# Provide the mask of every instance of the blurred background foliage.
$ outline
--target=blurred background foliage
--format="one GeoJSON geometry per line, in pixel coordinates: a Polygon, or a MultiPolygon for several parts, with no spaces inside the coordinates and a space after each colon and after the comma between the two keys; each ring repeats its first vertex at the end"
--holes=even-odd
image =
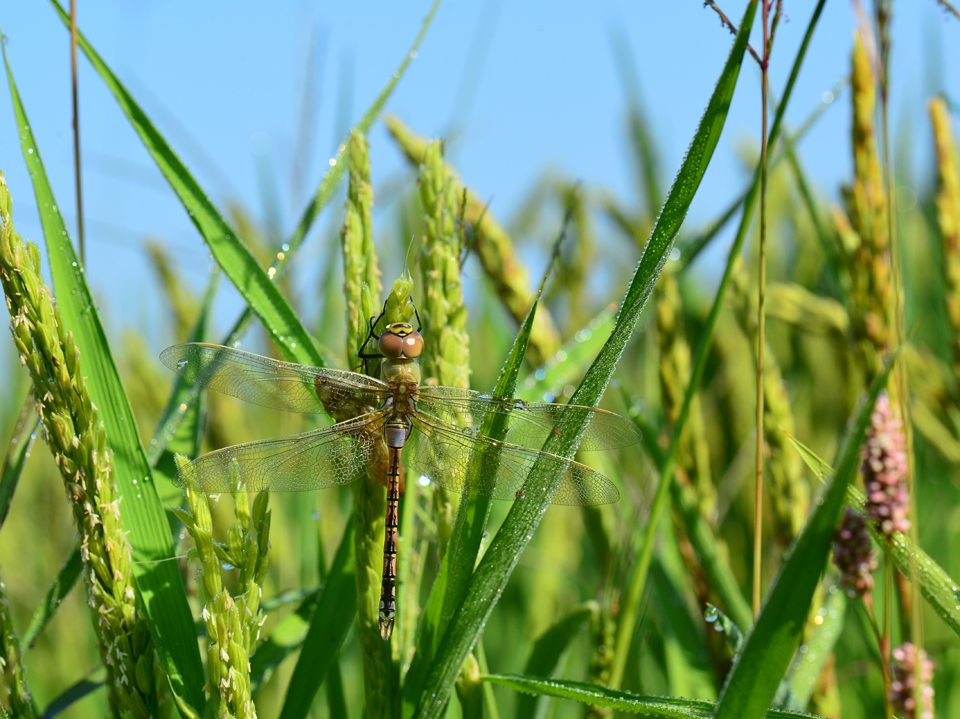
{"type": "MultiPolygon", "coordinates": [[[[768,198],[768,348],[765,376],[768,501],[765,517],[764,584],[769,583],[821,486],[783,434],[794,435],[821,457],[832,457],[855,402],[877,368],[878,349],[892,344],[874,331],[890,319],[870,319],[879,295],[869,242],[876,242],[857,192],[880,176],[871,157],[835,158],[851,168],[841,203],[829,199],[837,188],[813,188],[803,171],[803,155],[786,140],[772,166],[768,198]]],[[[585,509],[557,507],[548,511],[487,625],[482,646],[491,671],[522,674],[534,640],[565,614],[586,605],[584,628],[565,652],[558,675],[578,679],[602,677],[606,623],[617,611],[621,589],[613,579],[633,557],[657,478],[648,453],[665,448],[688,382],[691,362],[713,295],[713,278],[692,263],[713,222],[700,229],[685,227],[603,406],[640,419],[652,448],[633,448],[589,461],[620,484],[623,497],[616,506],[585,509]]],[[[492,387],[537,286],[522,258],[549,253],[566,212],[570,219],[517,392],[527,399],[569,398],[584,366],[566,359],[607,327],[609,307],[629,281],[674,172],[657,160],[646,109],[634,98],[624,124],[623,151],[635,165],[636,193],[626,198],[546,170],[511,218],[502,218],[471,192],[464,203],[469,248],[464,266],[472,388],[492,387]]],[[[930,104],[938,147],[922,147],[909,132],[895,138],[895,158],[937,152],[936,172],[928,177],[895,177],[894,211],[902,239],[905,321],[909,344],[904,351],[914,432],[917,521],[920,544],[952,577],[960,576],[960,343],[960,200],[957,196],[955,107],[937,100],[930,104]]],[[[748,597],[751,579],[752,473],[756,312],[756,235],[751,235],[735,274],[679,455],[678,478],[716,538],[716,550],[748,597]]],[[[706,601],[720,603],[677,514],[672,516],[662,534],[622,688],[640,693],[715,699],[729,665],[731,650],[703,615],[706,601]]],[[[3,526],[0,562],[14,624],[25,627],[75,543],[75,531],[56,468],[42,442],[36,443],[3,526]]],[[[185,340],[202,302],[183,281],[167,245],[158,237],[147,249],[169,311],[163,327],[129,327],[112,343],[142,437],[150,437],[173,380],[153,355],[157,335],[168,345],[185,340]]],[[[271,558],[263,596],[319,585],[318,552],[328,566],[353,507],[348,491],[272,495],[271,558]]],[[[850,719],[880,716],[882,690],[875,646],[861,609],[851,602],[834,654],[819,680],[810,711],[850,719]]],[[[100,665],[82,586],[67,595],[47,629],[23,655],[39,707],[100,665]]],[[[321,280],[310,295],[292,293],[288,280],[280,284],[301,317],[318,318],[310,329],[334,367],[354,368],[357,362],[346,354],[338,210],[326,221],[316,254],[321,280]]],[[[409,174],[374,194],[399,196],[394,217],[373,229],[378,254],[417,261],[408,244],[422,233],[417,171],[427,140],[396,116],[383,119],[410,164],[409,174]]],[[[204,449],[306,430],[304,419],[210,395],[204,449]]],[[[935,661],[938,716],[960,716],[960,645],[951,631],[922,603],[925,647],[935,661]]],[[[0,438],[11,438],[29,385],[8,342],[0,342],[8,371],[0,399],[0,438]]],[[[228,210],[232,226],[265,267],[271,263],[281,238],[272,226],[237,204],[228,210]]],[[[342,684],[351,717],[361,715],[360,652],[354,628],[341,653],[342,684]]],[[[287,660],[255,696],[261,717],[274,717],[294,663],[287,660]]],[[[102,690],[80,700],[61,717],[103,716],[106,704],[102,690]]],[[[526,704],[504,688],[493,689],[502,716],[520,716],[526,704]]],[[[435,549],[422,550],[424,598],[438,567],[435,549]]],[[[571,702],[540,703],[549,716],[580,716],[584,709],[571,702]]],[[[259,330],[252,331],[244,347],[280,357],[259,330]]],[[[755,143],[740,143],[745,177],[753,171],[759,154],[755,143]]],[[[233,516],[226,498],[214,508],[214,526],[225,531],[233,516]]],[[[181,564],[187,589],[195,588],[194,566],[181,564]]],[[[269,637],[284,610],[270,614],[262,634],[269,637]]],[[[855,81],[839,101],[863,101],[855,81]]],[[[818,603],[827,599],[835,577],[828,572],[818,603]]],[[[425,514],[421,534],[429,539],[436,528],[425,514]]],[[[314,716],[327,716],[325,694],[320,694],[314,716]]],[[[495,506],[491,527],[502,521],[507,507],[495,506]]]]}

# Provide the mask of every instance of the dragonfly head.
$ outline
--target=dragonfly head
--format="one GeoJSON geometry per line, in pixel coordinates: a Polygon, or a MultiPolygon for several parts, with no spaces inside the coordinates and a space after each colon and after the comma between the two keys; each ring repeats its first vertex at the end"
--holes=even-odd
{"type": "Polygon", "coordinates": [[[378,343],[379,351],[384,357],[397,360],[403,359],[410,360],[417,358],[422,353],[424,341],[421,335],[410,323],[398,322],[387,325],[384,332],[380,337],[378,343]]]}

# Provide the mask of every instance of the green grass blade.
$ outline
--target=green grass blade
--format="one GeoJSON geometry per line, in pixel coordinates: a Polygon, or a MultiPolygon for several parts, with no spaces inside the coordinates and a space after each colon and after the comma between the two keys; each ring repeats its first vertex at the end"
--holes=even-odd
{"type": "Polygon", "coordinates": [[[17,420],[0,472],[0,529],[6,518],[26,460],[33,445],[40,419],[34,408],[34,396],[31,388],[25,401],[17,420]]]}
{"type": "MultiPolygon", "coordinates": [[[[728,616],[741,630],[745,630],[753,621],[752,612],[729,565],[717,550],[718,542],[713,530],[700,514],[695,502],[689,495],[688,490],[676,483],[670,483],[671,502],[683,521],[685,530],[702,568],[716,591],[728,616]]],[[[662,478],[665,459],[664,451],[657,443],[658,434],[655,428],[635,418],[642,432],[642,443],[662,478]]],[[[625,402],[629,403],[629,397],[625,396],[625,402]]]]}
{"type": "Polygon", "coordinates": [[[608,309],[604,309],[574,335],[575,339],[565,344],[557,354],[552,358],[531,377],[524,381],[518,397],[528,401],[542,401],[547,391],[557,395],[556,389],[575,378],[580,377],[599,352],[614,326],[615,315],[608,309]],[[560,377],[565,378],[562,383],[560,377]]]}
{"type": "MultiPolygon", "coordinates": [[[[593,622],[599,620],[599,605],[592,601],[580,606],[560,618],[535,640],[531,653],[524,668],[524,675],[530,676],[549,677],[556,671],[562,658],[578,635],[593,622]]],[[[515,717],[536,717],[540,701],[538,696],[520,692],[517,696],[516,707],[514,713],[515,717]]]]}
{"type": "Polygon", "coordinates": [[[717,695],[715,673],[710,661],[710,653],[707,643],[712,633],[704,621],[703,611],[691,610],[688,594],[691,584],[676,531],[671,523],[665,523],[660,540],[660,549],[651,567],[651,584],[648,625],[656,625],[655,631],[662,639],[663,666],[669,695],[715,700],[717,695]]]}
{"type": "Polygon", "coordinates": [[[848,599],[844,591],[835,589],[827,598],[820,612],[823,622],[815,628],[805,640],[807,651],[799,655],[788,679],[788,683],[791,695],[784,705],[785,709],[800,711],[806,708],[819,683],[825,667],[832,654],[842,632],[848,599]]]}
{"type": "Polygon", "coordinates": [[[734,654],[738,653],[743,647],[744,635],[740,629],[732,619],[711,604],[708,604],[705,614],[706,621],[713,623],[716,629],[723,632],[727,640],[728,645],[734,654]]]}
{"type": "MultiPolygon", "coordinates": [[[[646,716],[667,719],[709,718],[713,716],[714,703],[708,701],[665,697],[647,697],[635,695],[601,686],[569,681],[540,679],[535,677],[500,675],[484,675],[481,679],[519,691],[561,698],[646,716]]],[[[785,711],[769,711],[762,715],[770,719],[812,719],[815,715],[785,711]]]]}
{"type": "Polygon", "coordinates": [[[90,674],[67,688],[47,705],[42,714],[43,719],[55,717],[89,694],[104,686],[105,680],[105,671],[102,666],[90,674]]]}
{"type": "MultiPolygon", "coordinates": [[[[867,527],[878,546],[889,555],[899,570],[909,578],[913,567],[920,568],[920,592],[940,618],[960,637],[960,618],[956,609],[960,604],[960,585],[922,549],[913,544],[908,534],[894,532],[893,542],[887,542],[886,537],[877,531],[873,523],[868,522],[867,527]]],[[[807,447],[791,436],[791,441],[812,471],[824,481],[833,474],[832,468],[807,447]]],[[[847,488],[846,505],[865,515],[865,496],[855,487],[851,486],[847,488]]]]}
{"type": "Polygon", "coordinates": [[[43,602],[34,614],[22,640],[22,645],[26,648],[32,648],[38,638],[51,619],[63,600],[70,592],[80,575],[82,567],[79,546],[75,546],[69,558],[63,564],[60,571],[51,583],[44,598],[43,602]]]}
{"type": "Polygon", "coordinates": [[[123,499],[122,521],[133,551],[133,570],[162,664],[175,694],[199,715],[203,708],[202,669],[191,616],[176,563],[162,560],[174,557],[174,547],[163,507],[158,497],[127,398],[91,293],[69,237],[42,163],[39,150],[18,93],[4,48],[4,56],[21,146],[32,180],[46,240],[51,272],[57,292],[58,304],[66,327],[70,328],[81,351],[91,397],[99,409],[110,447],[114,453],[114,476],[123,499]]]}
{"type": "MultiPolygon", "coordinates": [[[[740,29],[687,156],[667,199],[641,263],[641,270],[655,240],[661,242],[664,250],[668,252],[719,139],[737,81],[757,3],[751,1],[740,24],[740,29]]],[[[659,522],[665,511],[672,478],[673,453],[677,444],[676,440],[682,433],[693,392],[699,381],[695,365],[687,395],[675,428],[671,451],[665,459],[660,486],[654,501],[640,556],[631,571],[617,635],[611,681],[612,686],[619,686],[622,680],[639,606],[652,556],[654,538],[659,522]]],[[[663,260],[650,269],[655,271],[646,281],[649,285],[644,287],[644,297],[648,297],[663,265],[663,260]]],[[[703,345],[708,343],[702,340],[697,354],[706,354],[703,345]]],[[[723,296],[721,289],[718,293],[718,299],[723,296]]],[[[708,320],[707,331],[709,336],[710,325],[708,320]]],[[[734,248],[731,257],[738,252],[734,248]]]]}
{"type": "MultiPolygon", "coordinates": [[[[690,381],[678,419],[674,426],[671,444],[662,467],[661,482],[651,508],[651,514],[643,542],[640,557],[633,567],[623,607],[623,617],[617,637],[615,660],[611,684],[618,687],[622,679],[635,621],[653,551],[655,535],[660,521],[665,513],[673,479],[673,472],[679,438],[682,436],[693,398],[697,393],[711,349],[713,335],[730,282],[735,259],[739,256],[747,231],[751,224],[759,185],[760,168],[758,164],[753,183],[744,201],[744,210],[736,238],[729,252],[726,267],[699,341],[692,365],[690,381]]],[[[820,0],[812,16],[794,62],[783,96],[770,130],[768,146],[772,152],[775,147],[784,113],[791,97],[793,88],[825,1],[820,0]]],[[[738,43],[744,32],[746,14],[738,35],[738,43]]],[[[748,8],[747,15],[756,7],[752,3],[748,8]]]]}
{"type": "Polygon", "coordinates": [[[826,482],[834,473],[833,468],[818,456],[808,447],[791,435],[785,433],[806,464],[822,482],[826,482]]]}
{"type": "MultiPolygon", "coordinates": [[[[462,600],[476,561],[489,513],[490,498],[464,496],[459,504],[451,532],[451,537],[436,579],[430,593],[418,630],[416,651],[405,681],[403,699],[406,713],[411,711],[419,700],[422,686],[453,612],[462,600]]],[[[494,393],[499,396],[512,397],[516,388],[518,373],[523,363],[543,287],[541,283],[541,288],[520,329],[499,377],[494,393]]],[[[481,434],[496,439],[502,439],[506,429],[506,421],[485,422],[481,434]]],[[[471,471],[482,471],[482,467],[474,466],[471,471]]]]}
{"type": "MultiPolygon", "coordinates": [[[[309,629],[311,617],[314,615],[319,597],[319,592],[313,592],[301,601],[297,608],[277,624],[263,643],[259,645],[251,660],[251,686],[254,691],[267,682],[282,661],[302,645],[309,629]]],[[[264,611],[268,611],[268,602],[263,602],[264,611]]]]}
{"type": "Polygon", "coordinates": [[[749,719],[762,716],[773,700],[781,679],[785,676],[794,653],[799,645],[808,610],[830,552],[839,514],[844,504],[847,488],[856,476],[860,463],[860,449],[878,395],[885,385],[889,370],[888,366],[874,381],[866,398],[858,409],[838,453],[836,464],[837,471],[813,506],[804,528],[794,541],[767,593],[762,610],[748,636],[743,650],[730,673],[717,707],[716,719],[749,719]]]}
{"type": "Polygon", "coordinates": [[[304,719],[310,711],[314,697],[330,668],[338,659],[340,648],[356,616],[356,596],[354,523],[352,517],[345,530],[332,566],[322,591],[288,688],[280,719],[304,719]]]}
{"type": "MultiPolygon", "coordinates": [[[[623,350],[650,295],[719,139],[736,82],[740,65],[756,6],[755,1],[750,4],[733,50],[665,204],[622,303],[613,331],[571,399],[571,404],[592,406],[597,403],[611,378],[623,350]]],[[[441,715],[459,668],[473,645],[549,502],[557,479],[554,473],[535,466],[528,479],[528,500],[515,503],[470,580],[464,599],[450,624],[420,696],[417,716],[436,717],[441,715]]],[[[563,436],[552,435],[543,451],[562,456],[571,456],[582,427],[578,427],[563,436]]]]}

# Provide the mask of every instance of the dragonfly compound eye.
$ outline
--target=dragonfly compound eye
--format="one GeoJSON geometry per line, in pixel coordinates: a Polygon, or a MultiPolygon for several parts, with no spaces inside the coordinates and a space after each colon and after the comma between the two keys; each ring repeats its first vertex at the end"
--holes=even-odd
{"type": "Polygon", "coordinates": [[[388,326],[379,340],[378,344],[380,351],[385,357],[393,359],[413,359],[419,357],[423,349],[423,337],[407,323],[395,323],[388,326]]]}

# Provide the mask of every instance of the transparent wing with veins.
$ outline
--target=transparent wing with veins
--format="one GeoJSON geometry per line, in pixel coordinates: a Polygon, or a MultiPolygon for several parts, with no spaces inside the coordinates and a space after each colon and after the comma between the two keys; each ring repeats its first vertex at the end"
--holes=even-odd
{"type": "Polygon", "coordinates": [[[166,348],[160,355],[161,361],[168,367],[189,380],[223,393],[260,406],[307,414],[318,413],[338,414],[338,420],[382,405],[390,394],[385,384],[376,379],[352,372],[302,365],[275,360],[233,348],[201,343],[187,343],[166,348]]]}
{"type": "Polygon", "coordinates": [[[384,412],[372,412],[355,419],[296,435],[235,445],[206,454],[190,463],[188,471],[181,474],[181,481],[192,476],[203,492],[211,494],[238,491],[230,467],[235,466],[247,491],[304,491],[340,485],[352,482],[371,466],[378,467],[386,461],[386,449],[382,441],[382,428],[389,414],[384,412]]]}
{"type": "Polygon", "coordinates": [[[578,448],[585,451],[607,450],[634,444],[640,441],[641,433],[634,423],[621,416],[601,409],[581,406],[530,402],[446,386],[437,387],[421,386],[418,397],[418,410],[443,418],[455,417],[457,424],[475,430],[481,430],[486,416],[504,417],[507,424],[506,442],[539,450],[551,434],[574,434],[579,427],[585,426],[578,448]]]}
{"type": "Polygon", "coordinates": [[[411,467],[439,485],[462,494],[506,500],[522,499],[529,490],[525,483],[535,465],[547,473],[560,473],[559,485],[550,503],[565,505],[596,505],[616,502],[620,496],[616,486],[600,473],[573,460],[506,442],[498,442],[468,429],[458,428],[419,411],[412,419],[417,430],[411,442],[411,450],[404,450],[404,457],[411,467]],[[471,483],[470,462],[481,461],[483,466],[472,476],[479,477],[471,483]]]}

